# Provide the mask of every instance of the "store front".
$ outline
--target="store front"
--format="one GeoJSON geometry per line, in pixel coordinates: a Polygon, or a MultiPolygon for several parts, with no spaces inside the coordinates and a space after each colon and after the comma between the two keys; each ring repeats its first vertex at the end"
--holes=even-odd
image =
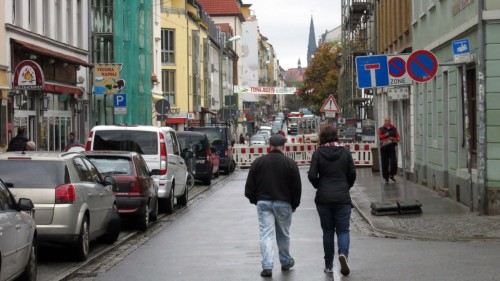
{"type": "Polygon", "coordinates": [[[91,66],[85,61],[24,42],[12,39],[12,49],[14,53],[12,64],[15,71],[13,75],[13,91],[9,94],[13,101],[14,112],[12,122],[9,126],[11,137],[15,136],[18,128],[22,127],[26,128],[26,137],[36,142],[37,150],[50,151],[63,151],[67,141],[67,137],[70,132],[75,132],[77,138],[82,139],[85,135],[83,123],[85,115],[82,111],[83,99],[83,89],[77,85],[77,71],[80,66],[91,66]]]}

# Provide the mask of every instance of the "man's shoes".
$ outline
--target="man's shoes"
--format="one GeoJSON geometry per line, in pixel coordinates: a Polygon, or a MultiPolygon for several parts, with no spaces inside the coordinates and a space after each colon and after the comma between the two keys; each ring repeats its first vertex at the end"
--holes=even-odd
{"type": "Polygon", "coordinates": [[[389,183],[389,179],[385,179],[385,183],[388,184],[389,183]]]}
{"type": "Polygon", "coordinates": [[[282,271],[286,271],[289,270],[294,266],[295,262],[294,258],[290,258],[289,263],[288,265],[282,265],[281,268],[282,271]]]}
{"type": "Polygon", "coordinates": [[[272,269],[263,269],[261,273],[260,272],[261,277],[272,277],[272,269]]]}
{"type": "Polygon", "coordinates": [[[343,276],[345,276],[349,275],[350,271],[347,261],[347,259],[345,255],[341,254],[339,257],[340,267],[340,271],[343,276]]]}
{"type": "Polygon", "coordinates": [[[390,179],[395,182],[396,181],[394,177],[395,176],[390,176],[390,179]]]}
{"type": "Polygon", "coordinates": [[[325,267],[324,272],[329,274],[333,273],[333,269],[331,268],[326,268],[325,267]]]}

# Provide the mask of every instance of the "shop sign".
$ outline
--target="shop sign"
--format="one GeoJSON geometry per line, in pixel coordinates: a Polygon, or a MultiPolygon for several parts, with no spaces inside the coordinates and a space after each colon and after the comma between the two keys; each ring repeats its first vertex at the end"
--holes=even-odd
{"type": "Polygon", "coordinates": [[[44,90],[44,79],[43,72],[39,64],[33,61],[29,60],[24,60],[18,64],[14,72],[13,83],[13,90],[44,90]]]}

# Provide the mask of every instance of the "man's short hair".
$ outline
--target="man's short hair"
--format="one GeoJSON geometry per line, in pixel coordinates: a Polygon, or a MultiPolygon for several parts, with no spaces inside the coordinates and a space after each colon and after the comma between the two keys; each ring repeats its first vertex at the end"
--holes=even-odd
{"type": "Polygon", "coordinates": [[[286,143],[287,139],[280,134],[274,134],[274,135],[270,137],[269,142],[270,145],[275,147],[282,146],[286,143]]]}

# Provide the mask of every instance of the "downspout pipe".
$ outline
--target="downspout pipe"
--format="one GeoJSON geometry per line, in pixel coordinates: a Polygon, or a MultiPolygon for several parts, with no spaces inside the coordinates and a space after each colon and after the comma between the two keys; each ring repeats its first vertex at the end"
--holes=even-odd
{"type": "Polygon", "coordinates": [[[478,190],[478,205],[479,213],[483,215],[488,215],[488,193],[486,181],[485,157],[486,157],[486,118],[485,109],[486,103],[485,66],[485,27],[483,18],[484,4],[484,0],[478,0],[478,26],[477,24],[478,32],[478,60],[477,64],[478,80],[478,110],[479,123],[478,134],[478,152],[477,156],[478,160],[477,164],[478,176],[477,180],[478,190]]]}

